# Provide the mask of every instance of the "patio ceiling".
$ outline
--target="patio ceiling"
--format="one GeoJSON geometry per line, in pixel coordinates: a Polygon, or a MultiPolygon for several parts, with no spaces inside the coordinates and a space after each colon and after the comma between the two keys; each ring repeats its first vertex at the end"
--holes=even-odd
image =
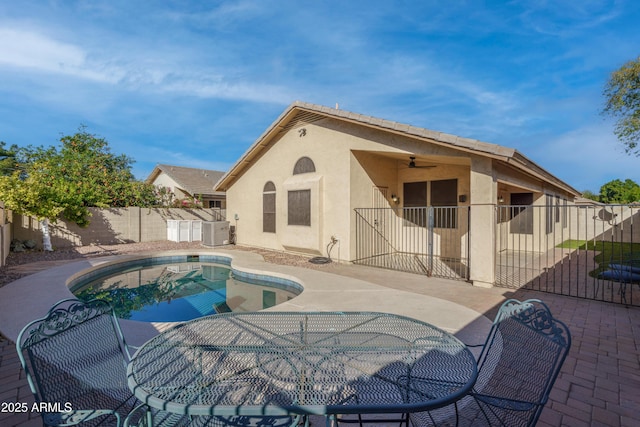
{"type": "Polygon", "coordinates": [[[420,154],[408,152],[369,151],[353,150],[354,153],[363,152],[376,155],[388,159],[399,161],[398,168],[409,168],[410,157],[415,157],[416,166],[443,165],[455,165],[470,166],[470,158],[465,156],[464,157],[424,154],[420,154]]]}

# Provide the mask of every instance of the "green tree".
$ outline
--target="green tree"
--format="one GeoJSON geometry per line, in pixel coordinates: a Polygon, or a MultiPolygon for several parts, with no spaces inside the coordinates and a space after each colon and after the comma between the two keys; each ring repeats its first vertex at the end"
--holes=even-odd
{"type": "Polygon", "coordinates": [[[625,145],[625,149],[628,154],[640,155],[640,148],[637,146],[640,141],[640,56],[637,59],[629,61],[620,68],[612,73],[605,87],[604,92],[606,103],[602,113],[614,116],[617,120],[615,126],[614,132],[620,141],[625,145]]]}
{"type": "Polygon", "coordinates": [[[77,134],[61,137],[61,147],[28,147],[21,150],[22,164],[8,176],[0,176],[0,197],[8,208],[18,213],[33,216],[41,220],[47,249],[48,221],[55,222],[61,216],[83,227],[88,226],[90,216],[89,207],[151,206],[155,204],[155,194],[153,186],[135,180],[131,172],[132,159],[124,155],[116,155],[112,153],[106,140],[87,133],[82,126],[77,134]]]}
{"type": "Polygon", "coordinates": [[[0,140],[0,175],[9,175],[15,171],[18,166],[17,164],[18,160],[17,157],[19,149],[15,144],[10,147],[6,148],[5,149],[6,143],[0,140]]]}
{"type": "Polygon", "coordinates": [[[582,192],[582,197],[596,201],[599,201],[600,197],[599,195],[589,190],[586,190],[582,192]]]}
{"type": "Polygon", "coordinates": [[[640,186],[634,181],[630,179],[626,179],[624,182],[618,179],[605,183],[600,190],[600,202],[613,204],[620,203],[620,204],[640,201],[640,186]]]}

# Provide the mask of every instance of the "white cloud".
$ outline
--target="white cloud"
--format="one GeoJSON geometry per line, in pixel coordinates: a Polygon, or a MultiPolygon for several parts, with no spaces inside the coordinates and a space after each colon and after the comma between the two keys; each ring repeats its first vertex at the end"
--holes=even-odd
{"type": "Polygon", "coordinates": [[[246,1],[238,1],[231,3],[224,3],[216,7],[212,7],[207,9],[188,12],[174,10],[166,13],[169,18],[176,21],[190,23],[199,27],[209,27],[214,26],[219,29],[222,27],[227,27],[238,21],[244,21],[256,15],[262,9],[262,4],[256,2],[246,1]]]}
{"type": "Polygon", "coordinates": [[[85,63],[86,54],[76,46],[56,41],[39,34],[31,32],[6,28],[0,28],[0,39],[4,41],[0,46],[0,63],[11,66],[23,68],[31,68],[49,72],[63,72],[81,67],[85,63]]]}
{"type": "Polygon", "coordinates": [[[115,84],[125,76],[125,72],[122,68],[106,63],[101,63],[89,60],[89,54],[79,46],[59,41],[39,33],[20,29],[0,28],[0,40],[4,40],[0,47],[0,63],[6,67],[17,68],[47,74],[63,75],[86,80],[115,84]]]}
{"type": "Polygon", "coordinates": [[[621,14],[623,1],[617,0],[585,0],[574,2],[548,0],[544,1],[532,2],[526,1],[522,3],[525,9],[520,18],[524,25],[541,34],[561,37],[579,34],[611,21],[621,14]]]}
{"type": "Polygon", "coordinates": [[[260,102],[289,103],[294,97],[293,93],[277,85],[272,85],[256,83],[236,82],[230,82],[221,77],[213,78],[199,78],[194,76],[192,77],[181,78],[163,82],[158,88],[161,92],[172,93],[186,94],[203,98],[234,99],[239,99],[260,102]]]}
{"type": "Polygon", "coordinates": [[[174,60],[162,56],[167,52],[156,52],[152,54],[140,55],[138,49],[132,49],[130,58],[123,52],[114,57],[107,52],[90,52],[77,45],[66,43],[33,31],[7,28],[0,28],[0,40],[4,40],[0,47],[0,68],[19,69],[40,73],[39,83],[46,86],[46,75],[64,76],[83,81],[103,83],[131,91],[143,90],[177,94],[204,98],[233,99],[264,102],[289,103],[294,96],[280,86],[245,80],[230,79],[212,69],[191,67],[183,60],[174,60]]]}

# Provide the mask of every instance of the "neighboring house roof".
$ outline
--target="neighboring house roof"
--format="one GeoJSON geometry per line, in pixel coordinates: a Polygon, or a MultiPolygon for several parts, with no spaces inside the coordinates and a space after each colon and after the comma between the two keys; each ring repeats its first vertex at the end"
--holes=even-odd
{"type": "Polygon", "coordinates": [[[403,135],[467,152],[500,160],[530,175],[553,184],[576,196],[580,195],[580,192],[542,168],[513,148],[506,147],[473,139],[466,138],[391,121],[342,110],[304,102],[296,101],[287,108],[241,157],[235,164],[220,180],[216,186],[217,191],[226,191],[262,151],[269,148],[273,139],[282,132],[286,132],[301,123],[310,123],[328,117],[382,130],[390,133],[403,135]]]}
{"type": "Polygon", "coordinates": [[[605,204],[588,198],[582,197],[577,197],[575,200],[575,204],[578,205],[589,205],[600,206],[604,206],[605,204]]]}
{"type": "Polygon", "coordinates": [[[164,164],[158,164],[151,173],[146,181],[152,184],[160,174],[164,173],[177,183],[179,187],[193,196],[199,195],[208,196],[223,196],[224,192],[214,190],[216,184],[224,174],[224,171],[219,171],[168,165],[164,164]]]}

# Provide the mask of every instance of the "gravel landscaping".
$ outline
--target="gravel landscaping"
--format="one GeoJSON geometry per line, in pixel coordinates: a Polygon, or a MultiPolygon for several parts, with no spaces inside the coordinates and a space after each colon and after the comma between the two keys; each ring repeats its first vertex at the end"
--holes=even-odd
{"type": "MultiPolygon", "coordinates": [[[[159,241],[155,242],[132,243],[113,245],[92,245],[58,249],[52,252],[46,252],[38,250],[14,253],[10,253],[7,259],[6,265],[0,268],[0,287],[27,275],[34,273],[45,268],[49,268],[69,261],[113,255],[120,255],[171,250],[191,249],[198,250],[215,248],[205,247],[199,242],[182,242],[159,241]]],[[[314,264],[310,262],[311,256],[307,256],[236,245],[220,246],[219,248],[227,250],[241,250],[254,252],[263,256],[266,262],[283,265],[290,265],[308,268],[327,270],[331,270],[332,264],[314,264]]]]}

